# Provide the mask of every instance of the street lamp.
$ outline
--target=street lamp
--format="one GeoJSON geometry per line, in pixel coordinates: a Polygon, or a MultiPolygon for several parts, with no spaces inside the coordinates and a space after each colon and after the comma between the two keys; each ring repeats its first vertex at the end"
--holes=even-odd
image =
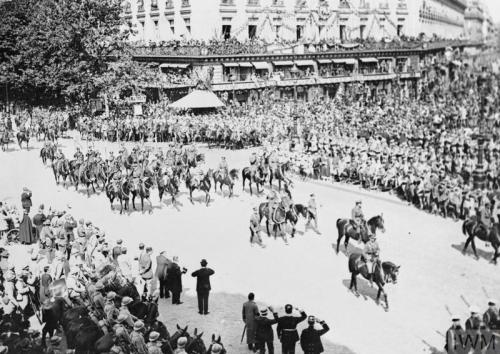
{"type": "Polygon", "coordinates": [[[485,112],[487,108],[487,97],[488,91],[487,74],[483,72],[477,79],[477,85],[480,97],[480,112],[478,125],[479,127],[479,132],[474,137],[477,141],[478,156],[477,159],[478,159],[476,167],[472,174],[473,176],[473,184],[475,189],[484,189],[486,185],[486,178],[484,166],[484,146],[485,142],[489,139],[486,129],[485,112]]]}

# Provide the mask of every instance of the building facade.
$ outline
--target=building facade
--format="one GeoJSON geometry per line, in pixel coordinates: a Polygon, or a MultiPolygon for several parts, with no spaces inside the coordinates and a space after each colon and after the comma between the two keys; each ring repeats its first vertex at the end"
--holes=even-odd
{"type": "Polygon", "coordinates": [[[277,39],[293,41],[300,40],[318,41],[324,39],[339,41],[372,38],[379,40],[403,35],[413,37],[423,33],[430,37],[434,34],[447,38],[458,38],[464,35],[464,16],[467,5],[465,0],[125,0],[123,4],[124,14],[128,24],[136,28],[138,34],[132,39],[157,42],[183,38],[187,39],[206,40],[234,37],[240,40],[259,38],[272,42],[277,39]]]}

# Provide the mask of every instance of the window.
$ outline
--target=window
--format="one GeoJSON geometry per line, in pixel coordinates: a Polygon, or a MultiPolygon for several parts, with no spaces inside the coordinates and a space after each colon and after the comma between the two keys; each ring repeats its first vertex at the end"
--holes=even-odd
{"type": "Polygon", "coordinates": [[[403,27],[404,29],[403,25],[397,25],[397,36],[402,36],[403,34],[403,27]]]}
{"type": "Polygon", "coordinates": [[[253,39],[256,38],[257,26],[258,25],[249,25],[248,28],[248,37],[249,39],[253,39]]]}
{"type": "Polygon", "coordinates": [[[144,12],[144,1],[142,0],[138,0],[137,3],[138,8],[138,12],[144,12]]]}
{"type": "Polygon", "coordinates": [[[275,25],[274,28],[276,35],[279,35],[281,27],[281,25],[275,25]]]}
{"type": "Polygon", "coordinates": [[[191,33],[190,19],[188,18],[184,19],[184,21],[186,26],[186,30],[187,28],[188,33],[191,33]]]}
{"type": "Polygon", "coordinates": [[[231,35],[231,25],[222,25],[222,33],[224,40],[226,40],[230,39],[231,35]]]}
{"type": "Polygon", "coordinates": [[[304,28],[303,25],[297,25],[296,28],[296,39],[299,40],[303,37],[303,32],[304,28]]]}
{"type": "Polygon", "coordinates": [[[158,10],[158,1],[156,0],[151,0],[151,11],[155,11],[158,10]]]}
{"type": "Polygon", "coordinates": [[[247,5],[250,6],[259,6],[260,4],[259,5],[259,0],[248,0],[247,5]]]}
{"type": "Polygon", "coordinates": [[[166,9],[170,9],[174,7],[173,0],[166,0],[166,6],[165,4],[166,9]]]}
{"type": "Polygon", "coordinates": [[[221,0],[221,5],[225,5],[232,6],[234,5],[234,0],[221,0]]]}
{"type": "Polygon", "coordinates": [[[173,34],[175,34],[175,24],[174,19],[170,19],[168,20],[169,22],[170,29],[173,34]]]}
{"type": "Polygon", "coordinates": [[[340,40],[343,41],[346,39],[345,36],[346,29],[346,25],[341,25],[339,26],[340,40]]]}
{"type": "Polygon", "coordinates": [[[359,37],[360,39],[364,39],[365,29],[366,31],[366,25],[360,25],[359,32],[359,37]]]}
{"type": "Polygon", "coordinates": [[[189,7],[190,5],[190,4],[189,0],[182,0],[182,7],[189,7]]]}
{"type": "Polygon", "coordinates": [[[158,20],[154,20],[154,25],[155,35],[156,39],[159,39],[159,22],[158,20]]]}
{"type": "Polygon", "coordinates": [[[126,1],[124,5],[124,11],[126,14],[130,14],[132,12],[131,5],[129,1],[126,1]]]}

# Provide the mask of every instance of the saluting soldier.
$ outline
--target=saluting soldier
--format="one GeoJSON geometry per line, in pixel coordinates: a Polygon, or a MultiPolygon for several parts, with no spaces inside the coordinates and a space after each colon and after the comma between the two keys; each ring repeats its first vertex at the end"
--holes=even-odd
{"type": "Polygon", "coordinates": [[[296,328],[298,324],[305,320],[308,317],[304,311],[300,311],[300,317],[296,317],[292,315],[293,309],[292,304],[287,304],[285,307],[285,311],[286,315],[278,318],[277,333],[280,340],[282,344],[282,354],[295,354],[295,349],[296,343],[299,339],[298,332],[296,328]]]}
{"type": "Polygon", "coordinates": [[[492,330],[496,330],[498,329],[500,324],[500,320],[499,311],[496,305],[497,301],[494,299],[490,299],[488,302],[488,308],[484,314],[483,317],[483,322],[484,322],[486,326],[492,330]]]}
{"type": "Polygon", "coordinates": [[[321,336],[329,331],[329,327],[326,322],[315,318],[314,316],[309,316],[308,321],[309,327],[303,330],[301,334],[300,341],[301,347],[305,354],[319,354],[325,351],[324,350],[321,340],[321,336]],[[323,328],[320,330],[315,329],[315,323],[319,323],[323,328]]]}
{"type": "Polygon", "coordinates": [[[364,221],[364,214],[362,210],[362,202],[363,201],[360,200],[356,201],[355,206],[352,210],[351,213],[351,217],[352,223],[357,233],[361,232],[360,231],[360,228],[364,221]]]}

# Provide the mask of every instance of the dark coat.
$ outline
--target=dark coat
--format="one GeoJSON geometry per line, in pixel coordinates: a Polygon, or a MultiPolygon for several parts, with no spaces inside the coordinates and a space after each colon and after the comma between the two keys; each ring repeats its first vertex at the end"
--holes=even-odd
{"type": "Polygon", "coordinates": [[[46,216],[42,213],[39,213],[35,214],[32,220],[34,225],[36,228],[36,240],[39,240],[40,238],[40,233],[43,227],[43,224],[46,219],[46,216]]]}
{"type": "Polygon", "coordinates": [[[253,301],[248,301],[243,304],[242,313],[242,318],[245,323],[247,327],[246,333],[247,335],[247,344],[251,344],[255,343],[256,323],[255,319],[259,316],[259,310],[257,304],[253,301]]]}
{"type": "Polygon", "coordinates": [[[256,336],[255,334],[256,341],[262,343],[262,342],[273,341],[274,337],[272,326],[278,322],[278,314],[273,314],[274,318],[270,319],[266,317],[262,317],[260,316],[255,319],[256,327],[256,336]]]}
{"type": "Polygon", "coordinates": [[[321,340],[321,336],[329,331],[329,327],[326,323],[322,322],[322,330],[317,330],[312,327],[309,327],[303,330],[300,339],[300,343],[301,347],[305,354],[318,354],[323,352],[324,350],[321,340]]]}
{"type": "Polygon", "coordinates": [[[178,264],[174,263],[172,263],[166,278],[169,286],[169,290],[173,293],[181,293],[183,288],[182,285],[182,273],[181,269],[178,264]]]}
{"type": "Polygon", "coordinates": [[[32,193],[30,192],[23,192],[21,196],[21,201],[23,209],[24,208],[29,208],[32,206],[32,202],[31,199],[32,193]]]}
{"type": "Polygon", "coordinates": [[[155,275],[159,280],[164,280],[168,278],[167,275],[168,271],[172,264],[172,262],[167,258],[163,255],[160,255],[156,257],[156,259],[157,265],[155,275]]]}
{"type": "Polygon", "coordinates": [[[215,273],[213,269],[207,268],[200,268],[200,269],[192,273],[192,277],[197,277],[197,282],[196,291],[198,292],[211,291],[210,276],[215,273]]]}
{"type": "Polygon", "coordinates": [[[279,318],[278,321],[277,332],[278,336],[283,344],[295,344],[299,340],[299,336],[296,327],[300,322],[304,321],[307,317],[306,312],[301,312],[301,317],[296,317],[291,315],[287,315],[279,318]]]}
{"type": "Polygon", "coordinates": [[[35,236],[33,232],[33,227],[32,222],[28,214],[24,214],[22,221],[19,228],[19,242],[27,244],[31,244],[35,242],[35,236]]]}

